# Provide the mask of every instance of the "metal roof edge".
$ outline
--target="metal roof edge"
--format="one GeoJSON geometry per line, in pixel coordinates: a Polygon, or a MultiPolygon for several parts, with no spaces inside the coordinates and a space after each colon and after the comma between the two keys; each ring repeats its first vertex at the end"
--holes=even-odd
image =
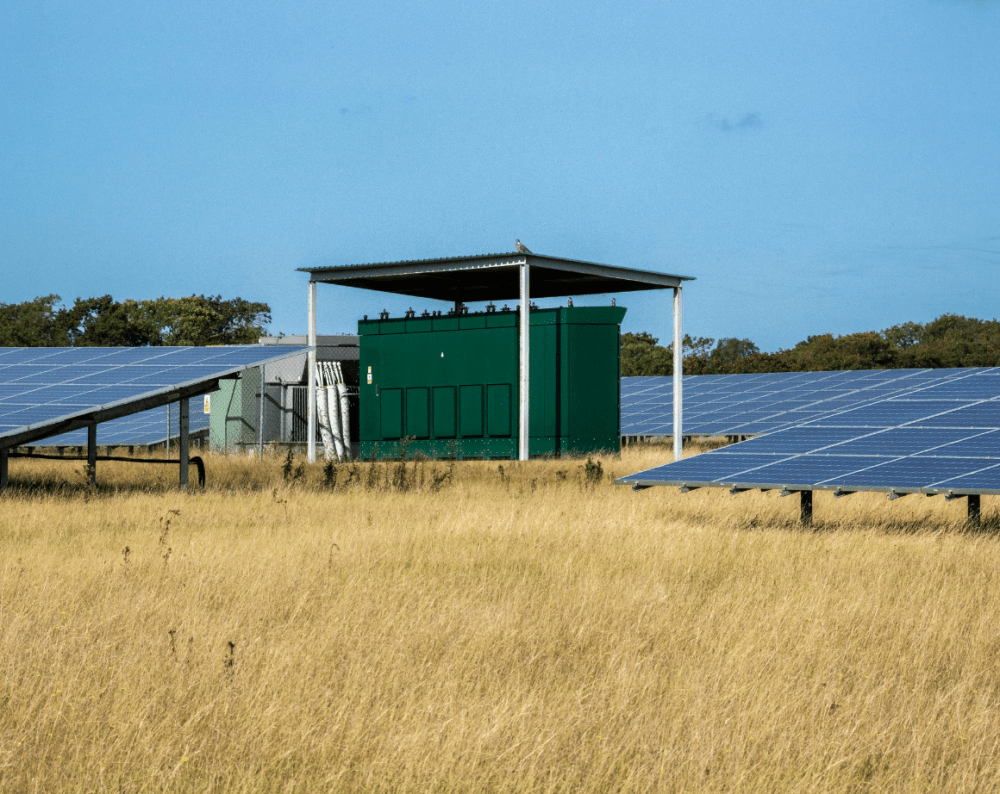
{"type": "Polygon", "coordinates": [[[671,287],[676,285],[666,281],[694,281],[695,277],[662,273],[661,272],[534,253],[506,252],[452,257],[322,266],[296,268],[299,273],[338,275],[344,278],[350,278],[352,274],[373,276],[420,272],[447,271],[453,269],[472,269],[480,267],[511,267],[527,262],[538,261],[543,267],[546,263],[565,266],[557,269],[600,275],[601,270],[610,271],[609,276],[671,287]]]}

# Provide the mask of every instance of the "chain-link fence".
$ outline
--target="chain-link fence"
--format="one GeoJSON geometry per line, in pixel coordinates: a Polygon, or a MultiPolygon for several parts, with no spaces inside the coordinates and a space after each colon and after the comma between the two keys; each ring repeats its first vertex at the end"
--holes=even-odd
{"type": "MultiPolygon", "coordinates": [[[[251,454],[255,452],[265,452],[276,447],[305,447],[308,439],[308,390],[304,384],[268,383],[266,368],[246,369],[237,380],[220,381],[220,387],[210,398],[211,420],[211,448],[218,452],[251,454]]],[[[357,386],[348,389],[349,419],[345,441],[357,438],[357,386]]],[[[321,443],[319,425],[317,421],[317,443],[321,443]]],[[[356,451],[356,443],[350,445],[351,452],[356,451]]]]}

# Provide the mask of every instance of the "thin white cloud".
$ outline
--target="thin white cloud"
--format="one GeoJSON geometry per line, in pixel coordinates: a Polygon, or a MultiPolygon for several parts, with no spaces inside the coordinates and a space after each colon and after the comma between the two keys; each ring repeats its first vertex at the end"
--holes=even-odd
{"type": "Polygon", "coordinates": [[[757,129],[765,126],[760,112],[752,111],[746,113],[736,121],[731,121],[729,117],[720,117],[713,114],[709,116],[708,121],[714,128],[722,132],[733,132],[757,129]]]}

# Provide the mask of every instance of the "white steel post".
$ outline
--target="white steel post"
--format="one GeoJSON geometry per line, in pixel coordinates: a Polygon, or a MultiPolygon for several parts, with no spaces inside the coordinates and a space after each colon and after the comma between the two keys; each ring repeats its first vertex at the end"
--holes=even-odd
{"type": "Polygon", "coordinates": [[[520,266],[520,382],[519,405],[519,460],[524,461],[529,460],[529,374],[530,282],[529,264],[526,259],[520,266]]]}
{"type": "Polygon", "coordinates": [[[309,463],[314,463],[316,458],[316,415],[317,407],[316,374],[317,353],[316,294],[316,282],[310,280],[308,299],[308,340],[307,389],[307,458],[309,463]]]}
{"type": "Polygon", "coordinates": [[[681,287],[674,287],[673,309],[673,435],[674,461],[680,460],[682,456],[683,432],[682,424],[683,404],[682,384],[683,374],[683,326],[682,293],[681,287]]]}

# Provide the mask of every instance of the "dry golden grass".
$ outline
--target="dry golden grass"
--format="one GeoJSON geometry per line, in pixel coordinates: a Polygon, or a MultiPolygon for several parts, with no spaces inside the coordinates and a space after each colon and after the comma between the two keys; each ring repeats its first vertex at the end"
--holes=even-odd
{"type": "MultiPolygon", "coordinates": [[[[326,488],[320,463],[288,485],[281,460],[208,459],[208,489],[178,493],[173,469],[99,463],[100,488],[87,489],[80,464],[12,460],[13,488],[0,498],[0,784],[1,792],[308,791],[988,791],[1000,788],[1000,587],[1000,542],[991,534],[964,531],[965,504],[914,496],[889,503],[883,495],[816,496],[814,532],[797,526],[798,501],[769,494],[656,488],[637,494],[608,480],[667,460],[663,448],[640,448],[602,459],[603,479],[589,485],[582,460],[463,463],[435,488],[447,464],[424,464],[423,483],[408,470],[405,490],[391,487],[395,468],[382,466],[345,488],[349,466],[339,466],[336,490],[326,488]]],[[[983,505],[988,524],[996,507],[988,497],[983,505]]]]}

